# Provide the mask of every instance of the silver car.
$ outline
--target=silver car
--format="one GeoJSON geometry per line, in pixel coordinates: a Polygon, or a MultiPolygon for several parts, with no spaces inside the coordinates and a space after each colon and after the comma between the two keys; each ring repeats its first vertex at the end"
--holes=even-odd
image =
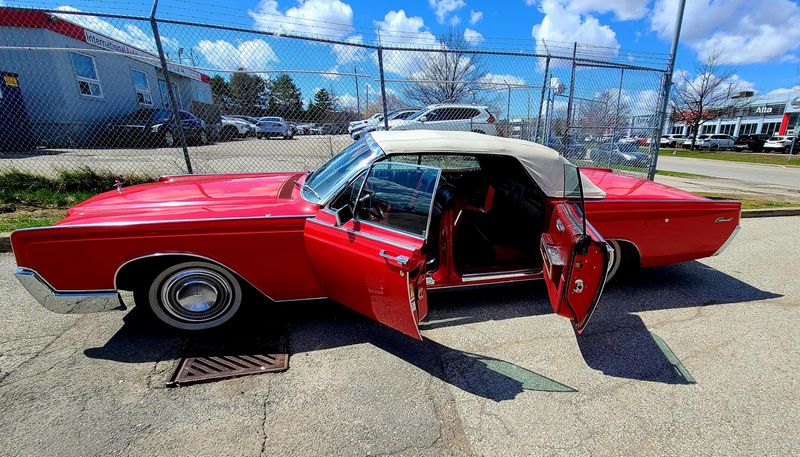
{"type": "Polygon", "coordinates": [[[285,139],[293,139],[293,130],[287,121],[281,117],[261,117],[256,126],[256,135],[258,139],[280,136],[285,139]]]}

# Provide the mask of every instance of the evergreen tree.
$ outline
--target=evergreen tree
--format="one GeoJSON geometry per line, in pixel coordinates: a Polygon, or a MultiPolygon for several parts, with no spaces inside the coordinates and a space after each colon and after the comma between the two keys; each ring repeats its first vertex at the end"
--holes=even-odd
{"type": "Polygon", "coordinates": [[[317,90],[312,101],[309,102],[308,114],[310,119],[317,121],[326,121],[328,118],[331,112],[335,111],[336,107],[335,97],[333,97],[326,89],[322,88],[317,90]]]}
{"type": "Polygon", "coordinates": [[[262,100],[265,90],[265,82],[260,76],[239,72],[233,74],[228,85],[231,96],[239,114],[256,115],[261,115],[262,107],[262,100]]]}
{"type": "Polygon", "coordinates": [[[285,74],[282,74],[276,78],[269,80],[267,87],[269,94],[269,111],[271,115],[281,116],[290,119],[297,119],[303,116],[303,105],[301,92],[294,82],[291,77],[285,74]]]}

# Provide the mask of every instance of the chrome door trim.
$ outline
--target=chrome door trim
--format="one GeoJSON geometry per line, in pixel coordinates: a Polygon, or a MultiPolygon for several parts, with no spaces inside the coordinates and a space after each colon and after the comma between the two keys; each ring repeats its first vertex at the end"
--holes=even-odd
{"type": "Polygon", "coordinates": [[[203,218],[191,219],[169,220],[141,221],[120,222],[98,223],[60,225],[25,228],[15,230],[14,232],[28,231],[31,230],[80,228],[91,227],[110,227],[160,224],[183,223],[208,222],[247,220],[280,219],[300,219],[311,218],[315,216],[314,214],[276,215],[267,215],[261,216],[233,217],[225,218],[203,218]]]}
{"type": "MultiPolygon", "coordinates": [[[[414,251],[416,248],[386,239],[375,235],[369,234],[363,232],[336,226],[319,220],[315,218],[312,218],[307,221],[312,223],[331,228],[345,232],[352,235],[359,236],[375,241],[385,243],[392,246],[410,251],[414,251]]],[[[381,229],[385,228],[379,226],[381,229]]]]}
{"type": "Polygon", "coordinates": [[[526,269],[528,270],[519,270],[503,272],[489,273],[479,273],[462,275],[462,281],[466,283],[488,280],[496,280],[516,278],[539,275],[542,275],[542,270],[526,269]]]}

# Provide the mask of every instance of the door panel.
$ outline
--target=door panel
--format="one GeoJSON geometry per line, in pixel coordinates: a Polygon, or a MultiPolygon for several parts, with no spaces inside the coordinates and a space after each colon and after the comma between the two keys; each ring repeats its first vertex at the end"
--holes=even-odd
{"type": "Polygon", "coordinates": [[[306,249],[328,297],[366,316],[414,338],[421,339],[417,324],[422,317],[418,310],[416,295],[425,293],[417,290],[417,281],[421,274],[425,259],[421,252],[423,240],[410,237],[394,236],[385,239],[378,233],[381,229],[351,221],[341,227],[336,227],[331,215],[320,213],[317,217],[307,220],[305,230],[306,249]]]}
{"type": "Polygon", "coordinates": [[[556,314],[575,320],[579,334],[584,329],[600,298],[605,282],[609,258],[609,246],[587,221],[587,235],[583,234],[582,214],[579,208],[571,203],[560,203],[555,206],[548,231],[542,235],[540,246],[544,268],[544,277],[550,301],[556,314]]]}

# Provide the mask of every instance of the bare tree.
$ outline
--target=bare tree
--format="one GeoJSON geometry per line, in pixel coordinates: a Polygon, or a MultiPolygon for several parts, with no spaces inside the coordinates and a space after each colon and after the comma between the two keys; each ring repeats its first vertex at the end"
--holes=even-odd
{"type": "Polygon", "coordinates": [[[629,123],[632,113],[628,97],[623,93],[619,95],[617,89],[610,89],[596,94],[592,99],[582,99],[576,101],[577,105],[575,126],[585,133],[601,136],[618,133],[629,123]]]}
{"type": "Polygon", "coordinates": [[[479,55],[468,52],[469,44],[462,35],[452,30],[441,38],[442,52],[425,52],[420,59],[420,68],[412,74],[415,81],[404,89],[404,95],[409,101],[419,104],[473,102],[481,87],[480,80],[486,76],[486,72],[482,68],[482,63],[479,55]]]}
{"type": "Polygon", "coordinates": [[[687,72],[682,72],[673,82],[670,104],[673,120],[682,120],[689,126],[692,134],[691,149],[693,150],[701,127],[706,121],[724,116],[733,116],[749,104],[748,97],[736,97],[744,88],[732,68],[724,67],[719,63],[720,52],[715,52],[703,61],[696,64],[694,77],[687,72]]]}

